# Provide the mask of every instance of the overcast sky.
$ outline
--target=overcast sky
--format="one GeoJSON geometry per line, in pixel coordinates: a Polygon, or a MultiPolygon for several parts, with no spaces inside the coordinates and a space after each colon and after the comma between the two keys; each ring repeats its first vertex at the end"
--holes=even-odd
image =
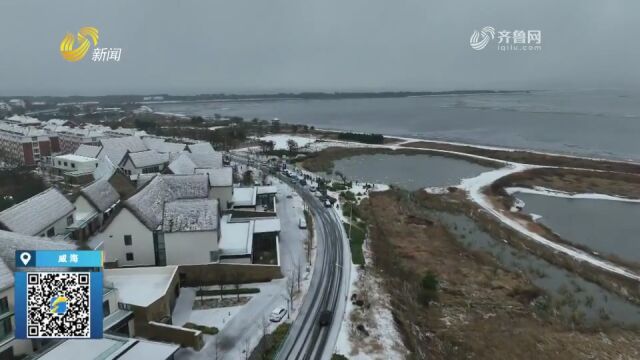
{"type": "Polygon", "coordinates": [[[518,89],[639,87],[640,82],[637,16],[640,12],[639,0],[446,0],[159,0],[1,0],[0,5],[0,33],[3,37],[0,55],[0,95],[85,95],[151,93],[191,94],[216,92],[329,91],[372,90],[518,89]],[[95,63],[88,57],[77,63],[65,62],[58,53],[59,43],[66,32],[75,33],[85,25],[98,27],[100,34],[99,47],[119,47],[123,49],[120,62],[95,63]],[[538,52],[501,52],[491,45],[478,52],[469,47],[469,38],[473,31],[489,25],[499,30],[542,30],[543,50],[538,52]]]}

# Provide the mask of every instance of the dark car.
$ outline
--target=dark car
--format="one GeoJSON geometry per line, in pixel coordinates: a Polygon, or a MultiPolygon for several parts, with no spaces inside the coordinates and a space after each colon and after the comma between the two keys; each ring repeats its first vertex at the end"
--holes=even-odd
{"type": "Polygon", "coordinates": [[[332,312],[328,310],[324,310],[320,315],[319,321],[319,325],[323,327],[328,325],[331,323],[332,317],[332,312]]]}

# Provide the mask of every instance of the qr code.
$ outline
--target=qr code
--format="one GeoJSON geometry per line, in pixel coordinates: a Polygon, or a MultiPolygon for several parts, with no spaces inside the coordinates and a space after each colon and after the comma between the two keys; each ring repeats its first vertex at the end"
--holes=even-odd
{"type": "Polygon", "coordinates": [[[86,272],[60,272],[56,273],[46,272],[28,272],[27,277],[27,338],[64,338],[68,337],[85,338],[90,338],[90,274],[86,272]]]}

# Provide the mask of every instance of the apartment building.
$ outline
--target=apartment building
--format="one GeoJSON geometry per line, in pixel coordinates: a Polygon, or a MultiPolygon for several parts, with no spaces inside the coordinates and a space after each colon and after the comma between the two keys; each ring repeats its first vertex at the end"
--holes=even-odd
{"type": "Polygon", "coordinates": [[[0,161],[19,166],[36,166],[43,162],[49,162],[52,154],[60,151],[59,143],[57,135],[48,133],[42,130],[30,127],[26,127],[4,123],[0,123],[0,161]]]}

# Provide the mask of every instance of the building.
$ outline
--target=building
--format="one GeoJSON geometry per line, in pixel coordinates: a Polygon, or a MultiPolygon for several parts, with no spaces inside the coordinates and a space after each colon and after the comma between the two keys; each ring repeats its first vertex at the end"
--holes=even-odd
{"type": "Polygon", "coordinates": [[[203,175],[157,175],[135,194],[123,202],[123,206],[100,235],[105,253],[105,261],[120,266],[138,266],[161,265],[167,264],[163,228],[163,216],[166,203],[178,200],[193,199],[208,199],[209,186],[207,177],[203,175]]]}
{"type": "Polygon", "coordinates": [[[22,358],[43,347],[45,341],[41,340],[19,340],[15,339],[14,299],[14,278],[13,273],[16,269],[15,264],[15,252],[18,250],[63,250],[67,249],[71,250],[76,249],[75,245],[65,241],[29,236],[7,231],[0,231],[0,359],[7,359],[22,358]]]}
{"type": "Polygon", "coordinates": [[[252,187],[238,187],[233,190],[233,196],[231,201],[233,210],[242,211],[276,212],[276,202],[277,186],[254,186],[252,187]]]}
{"type": "Polygon", "coordinates": [[[98,166],[98,160],[94,158],[71,154],[54,156],[52,163],[52,173],[63,176],[66,184],[73,185],[83,185],[91,182],[94,180],[93,173],[98,166]]]}
{"type": "Polygon", "coordinates": [[[233,169],[230,167],[221,167],[223,168],[209,169],[195,169],[195,174],[205,174],[208,176],[210,188],[209,197],[212,199],[218,199],[222,210],[227,210],[232,206],[233,190],[233,169]]]}
{"type": "Polygon", "coordinates": [[[110,137],[129,137],[133,136],[138,137],[146,136],[148,134],[144,131],[133,128],[120,128],[116,129],[107,129],[104,134],[110,137]]]}
{"type": "Polygon", "coordinates": [[[262,217],[252,217],[251,214],[226,214],[221,222],[221,235],[219,257],[219,262],[228,263],[257,264],[258,263],[275,265],[279,264],[279,246],[278,241],[280,229],[280,221],[276,216],[262,217]]]}
{"type": "Polygon", "coordinates": [[[145,359],[170,360],[174,358],[173,356],[180,347],[180,345],[139,339],[128,338],[110,335],[106,335],[103,339],[96,339],[67,340],[57,343],[43,352],[35,355],[34,359],[47,360],[56,360],[73,358],[75,360],[94,360],[111,359],[130,360],[145,359]]]}
{"type": "Polygon", "coordinates": [[[185,151],[187,145],[183,143],[167,142],[166,139],[157,137],[146,136],[141,139],[149,149],[154,150],[161,153],[179,153],[185,151]]]}
{"type": "Polygon", "coordinates": [[[220,220],[217,200],[203,199],[191,199],[189,200],[178,200],[165,203],[163,217],[162,231],[164,239],[164,247],[167,264],[203,264],[218,261],[218,246],[220,227],[220,220]]]}
{"type": "Polygon", "coordinates": [[[82,189],[73,204],[75,208],[73,223],[67,227],[73,239],[78,240],[86,240],[100,229],[105,221],[109,219],[120,200],[120,196],[114,187],[110,184],[108,179],[99,179],[90,184],[82,189]]]}
{"type": "Polygon", "coordinates": [[[100,153],[101,147],[99,146],[93,145],[81,144],[78,148],[74,153],[76,155],[93,158],[98,158],[98,154],[100,153]]]}
{"type": "Polygon", "coordinates": [[[26,235],[35,236],[43,236],[52,237],[56,235],[63,235],[67,233],[67,227],[74,223],[74,218],[73,213],[75,209],[73,204],[60,192],[56,188],[51,188],[47,190],[11,207],[0,212],[0,230],[6,230],[26,235]]]}
{"type": "Polygon", "coordinates": [[[120,167],[127,152],[139,152],[149,150],[141,139],[135,136],[127,136],[125,137],[104,138],[100,141],[101,149],[100,153],[98,154],[98,158],[107,156],[114,165],[120,167]]]}
{"type": "Polygon", "coordinates": [[[42,125],[42,122],[35,118],[29,116],[23,115],[14,115],[10,117],[0,120],[0,121],[4,122],[8,124],[20,126],[25,127],[38,127],[42,125]]]}
{"type": "Polygon", "coordinates": [[[57,136],[51,135],[44,131],[36,128],[0,123],[0,160],[14,165],[23,166],[34,166],[38,165],[42,162],[48,162],[52,153],[59,152],[59,145],[57,136]]]}
{"type": "Polygon", "coordinates": [[[103,131],[99,130],[79,128],[73,128],[65,126],[58,126],[54,129],[59,139],[60,147],[60,152],[65,153],[73,153],[82,145],[88,145],[97,146],[100,144],[100,140],[105,136],[103,131]]]}
{"type": "Polygon", "coordinates": [[[160,153],[154,150],[145,150],[147,151],[133,152],[127,152],[122,161],[121,167],[126,175],[136,175],[162,172],[169,163],[169,155],[165,153],[160,153]]]}

